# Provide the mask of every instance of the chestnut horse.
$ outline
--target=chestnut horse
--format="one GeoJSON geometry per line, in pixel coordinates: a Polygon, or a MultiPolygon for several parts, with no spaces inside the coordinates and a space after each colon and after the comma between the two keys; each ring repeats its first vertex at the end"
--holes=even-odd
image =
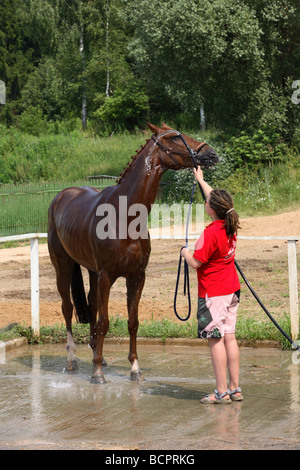
{"type": "Polygon", "coordinates": [[[134,217],[128,217],[126,231],[126,235],[118,236],[121,229],[119,220],[122,213],[120,201],[126,199],[127,207],[143,205],[149,214],[156,197],[162,174],[169,169],[177,170],[195,165],[213,166],[219,159],[214,150],[204,143],[200,144],[188,136],[184,136],[185,141],[194,152],[194,164],[188,150],[179,133],[164,124],[160,127],[148,124],[153,135],[132,159],[121,175],[116,185],[108,187],[101,191],[90,187],[73,187],[65,189],[58,194],[50,204],[48,218],[48,244],[50,257],[56,272],[57,287],[62,300],[62,311],[65,319],[67,331],[68,371],[76,367],[75,346],[72,335],[72,320],[73,306],[71,301],[70,290],[75,305],[78,321],[82,323],[90,323],[90,344],[93,351],[93,362],[94,368],[92,378],[93,383],[106,383],[101,367],[105,362],[103,356],[103,342],[109,326],[108,305],[110,290],[117,278],[126,277],[128,318],[128,328],[130,336],[129,359],[131,366],[130,379],[135,380],[144,380],[138,364],[136,340],[138,328],[138,307],[145,280],[145,273],[151,250],[148,229],[144,237],[131,236],[128,228],[134,217]],[[101,236],[98,224],[112,207],[116,216],[115,220],[116,224],[108,236],[101,236]],[[80,265],[89,271],[90,290],[86,300],[80,265]]]}

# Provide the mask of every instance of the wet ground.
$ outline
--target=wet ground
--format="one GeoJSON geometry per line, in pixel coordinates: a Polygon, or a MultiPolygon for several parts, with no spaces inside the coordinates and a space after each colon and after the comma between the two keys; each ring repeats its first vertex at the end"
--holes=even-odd
{"type": "Polygon", "coordinates": [[[70,373],[65,371],[66,359],[65,345],[29,346],[8,352],[0,357],[0,449],[137,449],[142,450],[251,449],[300,449],[300,401],[299,397],[300,375],[300,361],[292,353],[273,349],[255,349],[241,348],[241,383],[245,401],[228,405],[201,405],[199,401],[207,393],[214,389],[215,382],[207,347],[163,346],[139,346],[139,362],[146,380],[141,383],[134,383],[129,380],[128,346],[106,344],[105,355],[108,365],[105,369],[106,385],[95,385],[90,382],[92,370],[90,349],[86,346],[77,346],[78,372],[70,373]]]}

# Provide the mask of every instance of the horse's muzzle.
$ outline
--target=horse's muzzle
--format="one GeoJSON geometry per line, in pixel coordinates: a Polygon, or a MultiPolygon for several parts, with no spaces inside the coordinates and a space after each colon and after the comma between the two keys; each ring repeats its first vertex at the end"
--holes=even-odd
{"type": "Polygon", "coordinates": [[[198,164],[206,169],[208,169],[214,166],[218,163],[220,159],[216,152],[212,149],[211,148],[207,150],[208,151],[203,150],[195,155],[195,159],[197,163],[198,164]]]}

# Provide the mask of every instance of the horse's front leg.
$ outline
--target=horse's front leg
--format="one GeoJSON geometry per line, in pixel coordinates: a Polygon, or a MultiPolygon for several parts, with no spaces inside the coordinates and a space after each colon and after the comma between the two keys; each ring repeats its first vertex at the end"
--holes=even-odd
{"type": "Polygon", "coordinates": [[[139,324],[138,317],[138,307],[140,299],[144,285],[145,279],[145,273],[146,272],[142,271],[137,274],[129,276],[126,281],[127,287],[127,297],[128,319],[128,329],[130,336],[130,345],[129,354],[128,358],[132,366],[131,369],[130,379],[136,381],[140,381],[144,380],[143,376],[138,364],[137,346],[136,341],[137,333],[139,324]]]}
{"type": "MultiPolygon", "coordinates": [[[[90,290],[88,296],[88,302],[90,314],[90,345],[94,353],[97,343],[97,332],[95,327],[97,319],[98,307],[97,295],[98,275],[96,272],[89,271],[90,286],[90,290]]],[[[108,365],[103,357],[102,365],[108,365]]]]}
{"type": "Polygon", "coordinates": [[[97,285],[98,297],[97,295],[99,314],[99,318],[97,322],[94,327],[94,332],[95,336],[94,338],[92,338],[92,343],[94,354],[93,360],[94,368],[92,378],[92,382],[99,384],[106,383],[102,370],[103,360],[103,345],[105,336],[108,330],[109,325],[108,312],[108,303],[110,290],[113,282],[106,271],[102,270],[99,275],[98,280],[98,287],[97,285]],[[95,338],[96,337],[96,345],[95,342],[95,338]]]}

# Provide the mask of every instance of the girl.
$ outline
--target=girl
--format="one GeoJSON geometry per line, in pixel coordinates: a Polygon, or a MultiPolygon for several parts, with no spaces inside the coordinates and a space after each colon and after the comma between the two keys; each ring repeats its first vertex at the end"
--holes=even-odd
{"type": "Polygon", "coordinates": [[[205,203],[206,213],[212,218],[212,222],[204,231],[195,244],[195,250],[192,255],[186,247],[181,250],[181,254],[192,268],[197,269],[198,287],[198,309],[197,313],[198,325],[198,337],[207,338],[210,346],[212,362],[216,380],[216,391],[202,399],[200,403],[229,403],[243,399],[239,385],[239,350],[235,336],[236,315],[239,301],[240,285],[234,262],[236,243],[236,234],[239,227],[239,218],[234,208],[231,196],[225,190],[213,189],[204,181],[202,169],[198,167],[194,172],[196,178],[202,187],[206,198],[205,203]],[[227,366],[229,374],[229,384],[227,387],[227,366]]]}

